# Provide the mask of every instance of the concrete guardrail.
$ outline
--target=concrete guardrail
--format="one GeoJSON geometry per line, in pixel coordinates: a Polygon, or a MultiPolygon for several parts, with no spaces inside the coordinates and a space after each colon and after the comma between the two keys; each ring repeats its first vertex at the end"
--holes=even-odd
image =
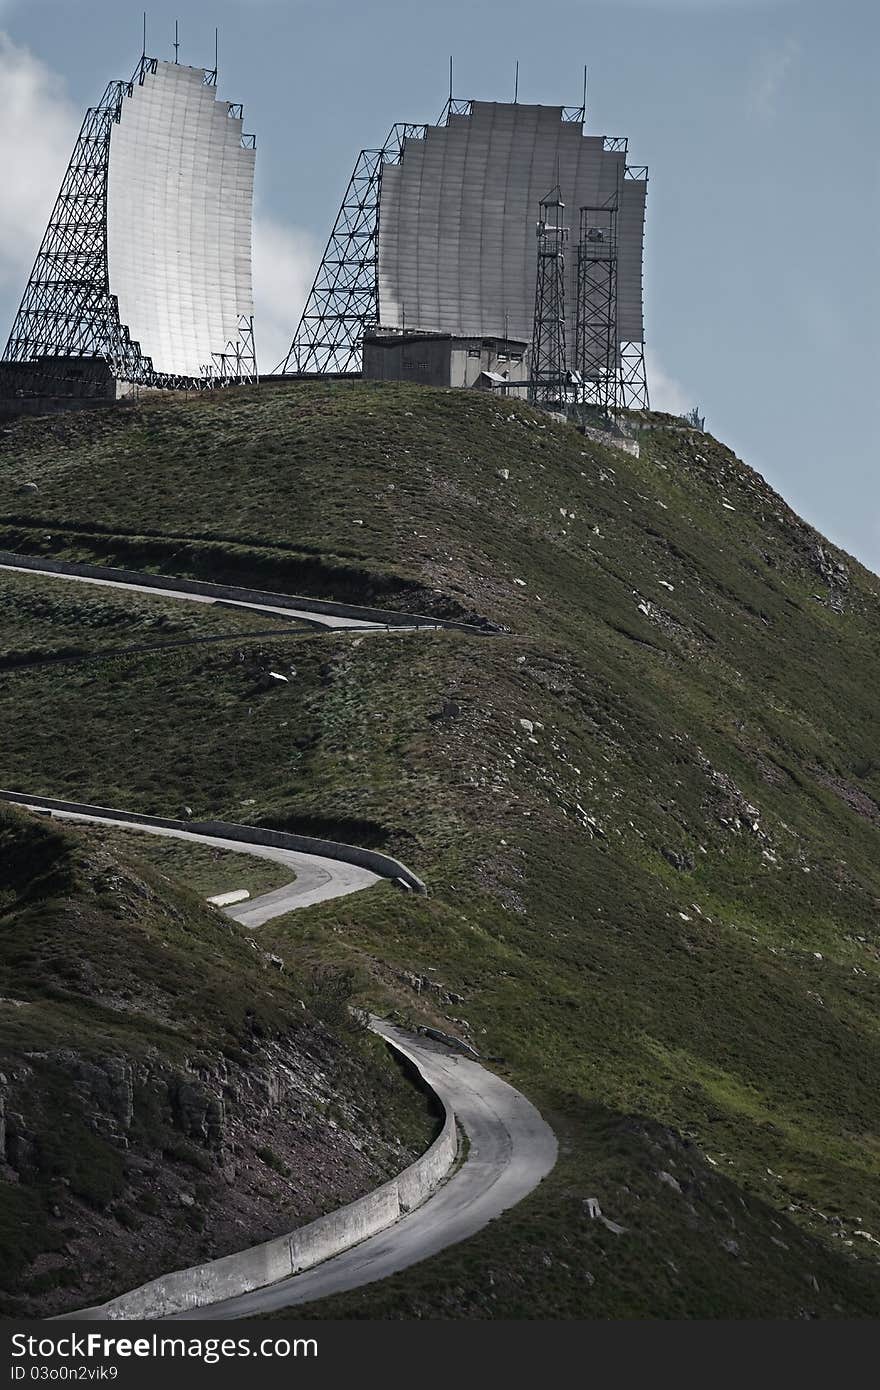
{"type": "Polygon", "coordinates": [[[240,841],[244,843],[262,844],[351,863],[368,869],[380,876],[401,883],[411,890],[423,895],[427,894],[426,884],[399,860],[383,853],[358,846],[259,827],[223,822],[171,819],[0,789],[0,800],[50,811],[60,811],[89,816],[96,816],[135,826],[140,823],[170,829],[240,841]]]}
{"type": "MultiPolygon", "coordinates": [[[[451,1107],[421,1078],[445,1112],[442,1130],[429,1148],[405,1170],[370,1193],[290,1233],[251,1248],[188,1269],[171,1272],[99,1305],[61,1315],[57,1320],[160,1319],[174,1313],[209,1305],[268,1285],[311,1268],[393,1225],[399,1218],[423,1203],[447,1176],[455,1162],[458,1150],[456,1121],[451,1107]]],[[[413,1064],[407,1051],[388,1038],[387,1043],[413,1064]]]]}
{"type": "Polygon", "coordinates": [[[396,611],[258,590],[238,586],[219,584],[187,578],[120,569],[96,564],[63,561],[50,556],[35,556],[0,550],[0,565],[13,566],[31,570],[103,580],[124,584],[204,595],[228,602],[267,605],[371,622],[391,627],[425,627],[455,630],[480,635],[492,635],[500,631],[491,625],[481,626],[423,615],[406,614],[396,611]]]}

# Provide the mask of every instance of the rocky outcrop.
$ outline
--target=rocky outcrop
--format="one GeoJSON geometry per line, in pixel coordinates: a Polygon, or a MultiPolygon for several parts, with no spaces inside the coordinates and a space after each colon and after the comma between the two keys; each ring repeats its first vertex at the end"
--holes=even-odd
{"type": "Polygon", "coordinates": [[[272,1042],[237,1060],[218,1054],[193,1056],[171,1066],[161,1055],[88,1057],[71,1048],[41,1053],[27,1065],[0,1074],[0,1183],[46,1197],[50,1251],[33,1260],[16,1290],[7,1289],[0,1299],[7,1314],[44,1315],[105,1294],[141,1275],[147,1277],[169,1265],[227,1254],[247,1241],[272,1237],[282,1225],[311,1220],[327,1208],[352,1199],[404,1165],[412,1154],[404,1145],[376,1134],[365,1113],[333,1085],[332,1058],[309,1057],[292,1040],[272,1042]],[[63,1095],[64,1114],[54,1108],[63,1095]]]}
{"type": "Polygon", "coordinates": [[[403,1168],[430,1143],[436,1123],[408,1082],[350,1017],[348,977],[329,970],[319,979],[274,967],[269,954],[245,931],[140,862],[128,863],[96,838],[0,807],[0,1251],[0,1315],[43,1316],[103,1299],[169,1269],[212,1259],[291,1230],[370,1191],[403,1168]]]}

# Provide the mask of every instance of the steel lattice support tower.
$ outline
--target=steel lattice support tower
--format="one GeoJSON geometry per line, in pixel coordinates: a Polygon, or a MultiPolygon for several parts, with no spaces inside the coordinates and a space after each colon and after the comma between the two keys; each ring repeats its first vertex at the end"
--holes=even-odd
{"type": "Polygon", "coordinates": [[[362,347],[364,332],[379,323],[378,266],[378,224],[382,166],[400,161],[407,137],[424,138],[426,126],[399,122],[393,127],[382,149],[361,150],[289,351],[277,370],[284,373],[341,375],[360,373],[362,365],[362,347]]]}
{"type": "MultiPolygon", "coordinates": [[[[68,379],[70,358],[96,358],[107,362],[114,373],[139,381],[152,366],[141,357],[139,346],[131,342],[119,319],[118,306],[110,292],[107,253],[107,173],[111,128],[118,119],[126,90],[155,68],[155,60],[143,57],[129,85],[120,80],[109,83],[99,104],[87,111],[72,156],[37,256],[4,352],[3,363],[39,363],[39,374],[58,382],[68,379]]],[[[15,372],[3,374],[6,380],[16,380],[15,372]]],[[[34,373],[21,371],[22,380],[34,373]]]]}
{"type": "Polygon", "coordinates": [[[529,391],[529,402],[539,405],[559,405],[565,402],[566,369],[564,251],[569,231],[564,224],[565,208],[558,185],[540,202],[537,229],[537,275],[529,391]]]}
{"type": "Polygon", "coordinates": [[[237,340],[228,342],[223,353],[213,353],[214,371],[217,379],[222,383],[234,382],[238,384],[258,384],[259,380],[256,367],[256,358],[254,334],[254,315],[239,315],[237,340]]]}
{"type": "Polygon", "coordinates": [[[574,366],[579,378],[579,401],[586,411],[596,411],[602,423],[609,423],[617,413],[619,401],[618,340],[618,282],[617,199],[615,194],[603,207],[581,207],[577,256],[577,301],[574,366]]]}
{"type": "Polygon", "coordinates": [[[620,403],[624,408],[650,410],[643,342],[621,343],[620,350],[620,403]]]}
{"type": "MultiPolygon", "coordinates": [[[[619,342],[619,404],[625,408],[646,410],[650,408],[645,359],[644,340],[642,335],[639,341],[631,341],[623,340],[619,342]]],[[[625,165],[623,178],[627,181],[635,181],[647,183],[648,171],[647,166],[635,166],[625,165]]]]}

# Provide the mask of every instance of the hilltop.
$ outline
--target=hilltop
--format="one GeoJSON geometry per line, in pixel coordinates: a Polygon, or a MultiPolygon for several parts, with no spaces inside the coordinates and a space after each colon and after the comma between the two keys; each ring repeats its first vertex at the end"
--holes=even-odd
{"type": "MultiPolygon", "coordinates": [[[[478,1237],[413,1272],[318,1307],[323,1316],[834,1316],[878,1313],[878,944],[880,773],[872,727],[880,667],[880,581],[802,522],[759,476],[714,438],[649,416],[638,459],[594,444],[526,407],[475,394],[353,381],[154,399],[117,412],[23,421],[0,435],[0,547],[486,620],[501,633],[235,635],[234,643],[107,658],[95,663],[0,673],[0,782],[7,786],[173,814],[182,802],[202,814],[326,833],[397,852],[430,884],[428,899],[403,899],[385,884],[267,925],[259,942],[305,970],[318,962],[353,969],[361,1001],[465,1036],[540,1107],[561,1138],[560,1164],[536,1194],[478,1237]],[[290,682],[269,690],[259,674],[282,663],[290,682]],[[587,1218],[590,1196],[623,1233],[587,1218]]],[[[20,602],[2,618],[4,651],[44,645],[20,602]]],[[[70,586],[45,580],[74,610],[54,619],[53,642],[78,626],[70,586]]]]}

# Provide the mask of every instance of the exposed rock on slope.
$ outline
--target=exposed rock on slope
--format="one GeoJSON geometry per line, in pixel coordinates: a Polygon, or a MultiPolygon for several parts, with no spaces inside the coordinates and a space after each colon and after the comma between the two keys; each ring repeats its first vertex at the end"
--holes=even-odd
{"type": "Polygon", "coordinates": [[[0,439],[0,543],[297,590],[479,614],[508,630],[496,639],[444,633],[314,636],[260,641],[263,666],[297,678],[258,693],[233,654],[215,651],[121,661],[47,685],[35,672],[0,673],[3,778],[36,791],[113,799],[157,813],[186,802],[198,816],[247,814],[264,823],[322,827],[399,852],[431,883],[428,899],[405,899],[382,886],[275,924],[260,939],[288,960],[350,962],[363,998],[471,1042],[536,1102],[561,1138],[559,1166],[528,1202],[457,1251],[340,1305],[342,1311],[504,1316],[829,1316],[877,1313],[880,949],[876,692],[880,687],[880,581],[797,517],[766,481],[712,437],[652,416],[638,459],[596,444],[522,406],[475,394],[357,382],[295,384],[190,402],[155,400],[112,415],[22,424],[0,439]],[[625,1236],[582,1216],[594,1196],[625,1236]],[[40,486],[28,500],[14,490],[21,475],[40,486]]]}
{"type": "Polygon", "coordinates": [[[98,843],[21,812],[0,807],[0,1219],[2,1304],[6,1312],[40,1313],[94,1301],[164,1271],[242,1247],[301,1223],[369,1189],[404,1165],[426,1144],[432,1124],[419,1097],[369,1036],[359,1034],[347,1020],[345,976],[278,973],[257,940],[141,863],[117,861],[98,843]]]}

